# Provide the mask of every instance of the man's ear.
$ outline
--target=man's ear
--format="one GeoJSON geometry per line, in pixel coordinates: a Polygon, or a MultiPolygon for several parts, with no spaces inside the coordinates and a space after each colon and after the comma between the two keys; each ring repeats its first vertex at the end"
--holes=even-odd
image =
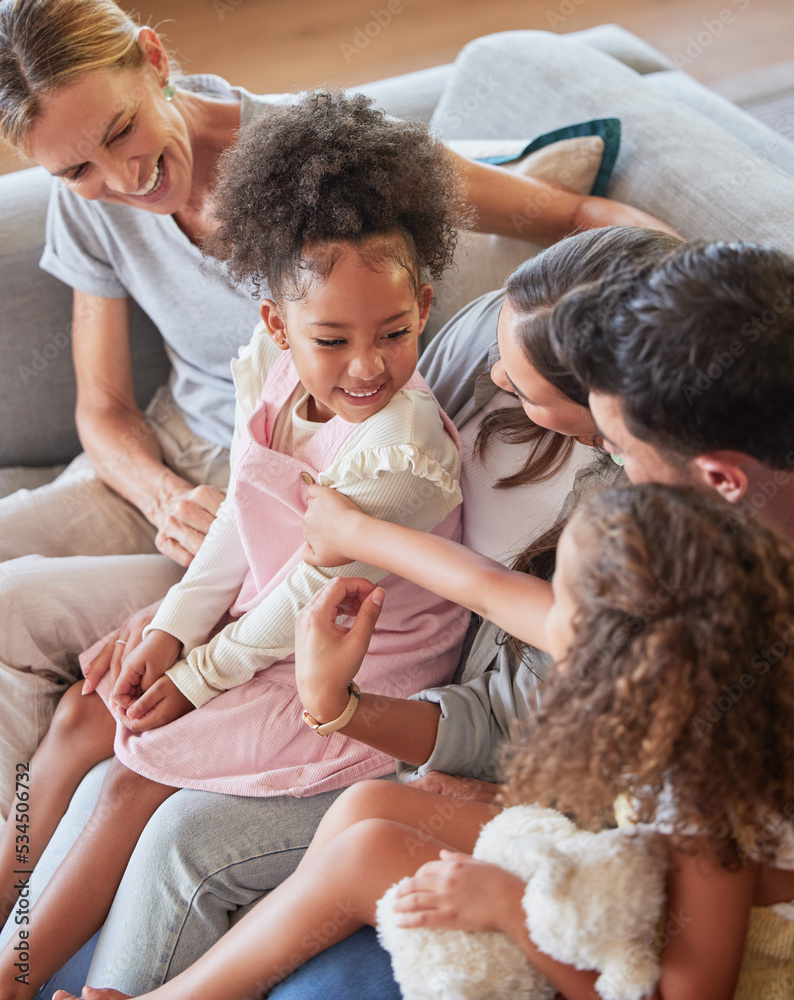
{"type": "Polygon", "coordinates": [[[260,304],[259,312],[269,335],[279,349],[284,350],[289,349],[285,324],[278,305],[273,300],[265,299],[260,304]]]}
{"type": "Polygon", "coordinates": [[[167,53],[155,31],[146,25],[139,29],[137,40],[138,45],[147,60],[155,70],[162,85],[167,84],[169,77],[169,62],[167,53]]]}
{"type": "Polygon", "coordinates": [[[739,452],[721,451],[697,456],[692,463],[699,470],[705,485],[714,490],[731,503],[736,503],[746,495],[750,483],[744,467],[747,462],[747,456],[739,452]]]}
{"type": "Polygon", "coordinates": [[[419,334],[422,333],[427,322],[430,308],[434,295],[432,286],[429,284],[423,284],[420,288],[417,296],[419,305],[419,334]]]}

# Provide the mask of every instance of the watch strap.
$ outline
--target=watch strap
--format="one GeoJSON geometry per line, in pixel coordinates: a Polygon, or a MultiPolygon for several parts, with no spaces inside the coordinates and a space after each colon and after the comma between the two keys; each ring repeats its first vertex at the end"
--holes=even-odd
{"type": "Polygon", "coordinates": [[[348,691],[350,696],[347,704],[340,715],[335,719],[326,723],[320,723],[304,709],[301,717],[307,725],[321,736],[326,737],[346,726],[355,714],[361,698],[361,691],[355,683],[351,682],[348,686],[348,691]]]}

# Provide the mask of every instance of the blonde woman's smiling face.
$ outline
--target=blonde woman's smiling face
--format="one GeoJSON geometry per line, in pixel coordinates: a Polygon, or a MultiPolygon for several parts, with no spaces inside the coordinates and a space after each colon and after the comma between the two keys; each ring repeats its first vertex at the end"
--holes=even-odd
{"type": "Polygon", "coordinates": [[[430,285],[420,287],[418,298],[410,276],[403,266],[386,258],[373,269],[352,249],[343,249],[329,275],[312,279],[301,299],[278,304],[266,299],[259,310],[272,339],[281,350],[290,350],[302,384],[310,394],[309,417],[322,422],[336,415],[351,423],[359,423],[383,409],[414,374],[418,358],[418,338],[425,325],[432,296],[430,285]]]}
{"type": "Polygon", "coordinates": [[[560,392],[538,372],[528,359],[521,342],[520,317],[507,300],[502,308],[498,321],[497,336],[500,358],[491,370],[491,376],[496,385],[518,398],[527,416],[537,425],[569,437],[594,437],[595,425],[588,409],[579,405],[560,392]]]}
{"type": "Polygon", "coordinates": [[[161,67],[161,47],[148,36],[140,43],[147,59],[139,69],[101,69],[90,71],[44,98],[42,112],[26,139],[26,151],[77,194],[87,200],[101,200],[124,204],[160,214],[173,214],[189,201],[193,180],[193,150],[188,126],[175,101],[165,101],[162,86],[167,76],[167,61],[161,67]]]}

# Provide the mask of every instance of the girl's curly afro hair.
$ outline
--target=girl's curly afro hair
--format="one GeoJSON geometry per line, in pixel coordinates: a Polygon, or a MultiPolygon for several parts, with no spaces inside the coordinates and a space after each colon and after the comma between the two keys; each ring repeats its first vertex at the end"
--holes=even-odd
{"type": "Polygon", "coordinates": [[[312,91],[296,103],[278,108],[242,129],[237,144],[222,156],[214,196],[219,228],[206,247],[213,256],[225,261],[232,281],[253,283],[259,293],[264,285],[276,296],[300,297],[305,289],[304,275],[326,275],[334,264],[334,244],[340,241],[359,243],[374,235],[399,233],[404,237],[384,253],[409,269],[417,290],[423,271],[437,280],[451,263],[457,240],[457,227],[467,220],[455,167],[443,145],[420,123],[392,119],[372,108],[370,98],[333,91],[312,91]]]}

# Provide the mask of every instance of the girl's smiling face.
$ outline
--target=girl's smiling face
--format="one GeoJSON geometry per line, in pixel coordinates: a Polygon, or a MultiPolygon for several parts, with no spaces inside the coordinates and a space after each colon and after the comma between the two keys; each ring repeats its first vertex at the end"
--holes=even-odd
{"type": "Polygon", "coordinates": [[[507,300],[501,310],[498,323],[497,336],[500,358],[492,368],[491,376],[495,384],[518,398],[527,416],[537,425],[570,437],[593,438],[597,432],[590,410],[574,402],[539,374],[527,357],[520,339],[519,316],[507,300]]]}
{"type": "Polygon", "coordinates": [[[291,351],[302,384],[310,394],[309,419],[324,422],[336,415],[351,423],[359,423],[380,411],[414,374],[418,358],[418,338],[425,326],[432,297],[432,287],[423,284],[417,294],[407,269],[388,256],[370,266],[352,247],[344,246],[328,276],[312,278],[300,300],[285,299],[281,304],[265,299],[259,310],[271,337],[279,348],[291,351]]]}

